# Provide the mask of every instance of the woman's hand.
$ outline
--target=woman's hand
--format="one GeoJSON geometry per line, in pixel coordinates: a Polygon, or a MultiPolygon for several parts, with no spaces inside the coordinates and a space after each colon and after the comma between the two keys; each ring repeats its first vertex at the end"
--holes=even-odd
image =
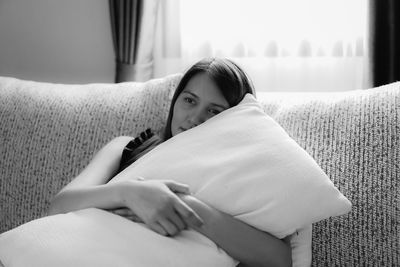
{"type": "Polygon", "coordinates": [[[144,223],[133,211],[128,208],[123,207],[121,208],[112,209],[108,210],[108,211],[114,214],[118,215],[134,222],[143,223],[144,223]]]}
{"type": "Polygon", "coordinates": [[[156,232],[162,235],[174,236],[187,227],[199,227],[203,222],[201,218],[186,204],[176,195],[176,193],[185,194],[189,194],[189,189],[187,185],[167,180],[156,180],[134,181],[124,181],[122,195],[123,201],[123,205],[130,209],[136,215],[147,225],[156,232]]]}

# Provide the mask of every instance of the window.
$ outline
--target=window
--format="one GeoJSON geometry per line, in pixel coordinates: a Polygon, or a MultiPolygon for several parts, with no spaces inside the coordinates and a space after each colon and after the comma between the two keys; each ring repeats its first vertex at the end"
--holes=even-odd
{"type": "Polygon", "coordinates": [[[329,91],[358,89],[368,86],[368,58],[368,50],[366,45],[367,1],[360,0],[214,0],[165,0],[162,5],[158,43],[159,47],[156,57],[156,71],[161,76],[173,72],[182,72],[187,67],[201,58],[211,56],[228,57],[240,64],[248,72],[258,91],[329,91]]]}

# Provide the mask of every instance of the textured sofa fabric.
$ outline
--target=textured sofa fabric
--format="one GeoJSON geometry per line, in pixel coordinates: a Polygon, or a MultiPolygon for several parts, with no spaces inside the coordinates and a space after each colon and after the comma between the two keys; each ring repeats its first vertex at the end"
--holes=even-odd
{"type": "MultiPolygon", "coordinates": [[[[296,141],[312,155],[338,188],[353,204],[352,211],[348,215],[332,218],[313,225],[313,266],[398,266],[400,262],[400,192],[400,82],[389,85],[368,90],[333,93],[258,93],[258,97],[267,113],[277,120],[296,141]]],[[[133,136],[148,127],[158,130],[163,127],[172,95],[181,75],[172,76],[143,83],[68,85],[33,82],[4,77],[0,78],[0,233],[26,222],[44,215],[52,196],[82,170],[97,150],[114,137],[121,135],[133,136]]]]}
{"type": "Polygon", "coordinates": [[[156,130],[162,126],[169,108],[169,94],[175,89],[179,76],[158,80],[143,84],[124,83],[116,85],[110,84],[68,85],[39,83],[8,78],[0,78],[0,133],[1,139],[0,158],[0,175],[1,179],[0,200],[0,208],[1,214],[0,233],[29,220],[44,215],[54,194],[65,185],[86,166],[96,151],[113,138],[122,135],[134,135],[150,126],[156,130]]]}
{"type": "Polygon", "coordinates": [[[266,112],[272,115],[298,143],[310,153],[339,189],[353,204],[352,210],[349,214],[320,222],[313,225],[313,266],[399,266],[400,262],[400,122],[400,82],[375,89],[336,93],[317,94],[301,93],[260,95],[259,98],[264,99],[266,112]]]}

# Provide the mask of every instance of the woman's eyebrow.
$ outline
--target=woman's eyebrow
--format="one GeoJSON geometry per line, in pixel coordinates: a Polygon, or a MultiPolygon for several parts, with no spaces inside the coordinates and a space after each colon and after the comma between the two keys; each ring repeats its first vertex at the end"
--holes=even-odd
{"type": "Polygon", "coordinates": [[[191,92],[185,90],[181,93],[186,93],[191,95],[196,98],[199,98],[197,95],[191,92]]]}

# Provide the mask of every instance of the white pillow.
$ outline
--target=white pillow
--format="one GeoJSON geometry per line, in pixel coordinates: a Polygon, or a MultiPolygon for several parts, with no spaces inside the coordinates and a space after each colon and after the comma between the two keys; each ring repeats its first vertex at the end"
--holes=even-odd
{"type": "MultiPolygon", "coordinates": [[[[129,170],[147,179],[171,179],[189,184],[193,194],[204,202],[253,226],[282,238],[298,231],[306,233],[300,229],[309,227],[312,223],[333,216],[344,214],[350,210],[351,204],[337,189],[312,158],[271,118],[266,115],[256,100],[252,95],[247,95],[240,104],[217,115],[199,126],[178,135],[163,143],[138,160],[110,182],[129,178],[129,170]]],[[[33,221],[0,235],[0,258],[6,266],[48,266],[85,265],[106,266],[117,261],[119,266],[184,266],[233,266],[237,263],[207,238],[192,230],[186,230],[174,238],[159,236],[141,224],[133,223],[123,218],[98,209],[88,209],[80,211],[48,217],[33,221]],[[23,257],[18,257],[23,250],[23,257]]],[[[299,259],[299,255],[310,255],[311,247],[311,229],[299,244],[293,236],[291,240],[293,263],[312,260],[310,256],[299,259]]]]}
{"type": "MultiPolygon", "coordinates": [[[[5,233],[0,236],[0,260],[4,261],[7,266],[39,266],[43,267],[50,266],[94,266],[98,267],[105,266],[143,266],[147,267],[158,266],[203,266],[233,267],[238,263],[216,246],[211,240],[192,230],[186,230],[174,238],[164,237],[155,233],[142,224],[133,223],[123,218],[99,209],[86,209],[80,211],[46,217],[32,221],[5,233]]],[[[311,252],[312,226],[310,225],[299,230],[290,236],[290,244],[292,251],[292,267],[310,267],[312,258],[311,252]]]]}
{"type": "Polygon", "coordinates": [[[202,267],[207,266],[214,267],[233,267],[237,263],[222,250],[206,237],[193,230],[185,230],[173,238],[160,235],[148,228],[143,224],[132,222],[122,217],[100,209],[91,208],[65,214],[50,216],[34,220],[0,235],[0,259],[6,267],[24,267],[28,266],[53,267],[69,267],[73,266],[98,267],[116,266],[121,267],[161,267],[202,267]]]}
{"type": "Polygon", "coordinates": [[[141,176],[147,179],[172,179],[189,185],[193,195],[206,203],[255,227],[272,234],[279,238],[283,238],[310,224],[329,217],[345,214],[351,210],[351,203],[339,191],[310,155],[293,140],[278,123],[264,113],[262,108],[253,95],[247,94],[240,104],[225,111],[196,127],[175,136],[161,144],[132,164],[126,170],[115,177],[111,182],[132,178],[129,174],[129,169],[137,176],[141,176]]]}

